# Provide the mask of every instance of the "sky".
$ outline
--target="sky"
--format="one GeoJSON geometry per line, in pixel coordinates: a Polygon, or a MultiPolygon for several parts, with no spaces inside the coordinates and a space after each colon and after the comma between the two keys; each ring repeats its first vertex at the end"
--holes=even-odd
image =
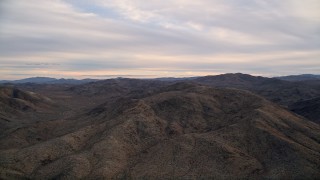
{"type": "Polygon", "coordinates": [[[0,79],[19,79],[28,77],[41,76],[61,78],[100,78],[119,77],[184,77],[210,75],[241,72],[255,75],[274,76],[296,74],[320,74],[320,0],[312,0],[190,0],[68,0],[0,0],[0,79]]]}

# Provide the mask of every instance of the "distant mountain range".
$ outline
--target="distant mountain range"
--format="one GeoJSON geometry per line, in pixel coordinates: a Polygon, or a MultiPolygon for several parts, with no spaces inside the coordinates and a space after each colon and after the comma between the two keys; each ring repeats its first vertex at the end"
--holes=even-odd
{"type": "MultiPolygon", "coordinates": [[[[6,83],[19,84],[25,83],[46,84],[81,84],[91,82],[99,81],[99,79],[80,79],[82,80],[74,79],[68,79],[62,78],[60,79],[48,77],[30,77],[32,78],[28,78],[17,80],[0,80],[0,84],[6,83]]],[[[288,81],[303,81],[316,80],[320,80],[320,75],[308,74],[303,74],[299,75],[295,75],[283,76],[275,77],[273,78],[288,81]]],[[[180,81],[193,80],[199,78],[201,78],[200,79],[204,77],[187,77],[182,78],[170,77],[162,77],[158,78],[154,78],[153,80],[157,80],[161,81],[172,82],[180,81]]],[[[223,77],[226,75],[218,75],[214,77],[223,77]]],[[[203,78],[212,77],[213,76],[204,76],[205,77],[203,78]]],[[[241,75],[241,73],[237,73],[235,74],[241,75]]]]}
{"type": "Polygon", "coordinates": [[[299,81],[314,80],[320,80],[320,75],[308,74],[303,74],[301,75],[291,75],[287,76],[275,77],[278,79],[289,81],[299,81]]]}
{"type": "Polygon", "coordinates": [[[24,79],[10,81],[8,80],[4,80],[0,81],[0,84],[7,83],[18,84],[27,83],[44,84],[81,84],[85,83],[99,81],[96,79],[84,79],[80,80],[74,79],[65,79],[63,78],[59,79],[47,77],[33,77],[24,79]]]}

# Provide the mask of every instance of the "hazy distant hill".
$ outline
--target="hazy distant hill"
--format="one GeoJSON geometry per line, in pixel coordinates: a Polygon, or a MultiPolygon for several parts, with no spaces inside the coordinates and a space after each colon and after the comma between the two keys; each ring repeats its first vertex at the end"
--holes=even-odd
{"type": "Polygon", "coordinates": [[[175,81],[183,81],[190,80],[198,78],[199,77],[186,77],[182,78],[168,77],[163,77],[161,78],[156,78],[153,80],[168,81],[172,82],[175,81]]]}
{"type": "Polygon", "coordinates": [[[59,79],[47,77],[33,77],[29,78],[18,80],[9,81],[5,80],[0,81],[0,83],[9,83],[16,84],[27,83],[44,84],[81,84],[85,83],[99,81],[96,79],[84,79],[80,80],[74,79],[65,79],[63,78],[59,79]]]}
{"type": "Polygon", "coordinates": [[[155,79],[137,79],[121,78],[117,78],[115,79],[111,79],[103,80],[86,84],[82,84],[74,86],[69,89],[71,91],[79,94],[92,96],[95,95],[103,95],[120,94],[124,95],[130,93],[135,93],[137,94],[142,93],[146,91],[152,91],[157,90],[157,89],[166,85],[174,83],[176,81],[163,81],[155,79]]]}
{"type": "Polygon", "coordinates": [[[301,75],[293,75],[287,76],[275,77],[275,78],[288,81],[299,81],[314,80],[320,80],[320,75],[307,74],[303,74],[301,75]]]}

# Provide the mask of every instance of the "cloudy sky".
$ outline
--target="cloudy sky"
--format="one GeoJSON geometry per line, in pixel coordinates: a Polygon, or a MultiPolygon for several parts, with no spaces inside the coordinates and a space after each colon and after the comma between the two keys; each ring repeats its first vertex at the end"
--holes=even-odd
{"type": "Polygon", "coordinates": [[[86,77],[102,78],[118,76],[143,77],[174,76],[192,76],[238,72],[269,76],[309,73],[320,74],[320,0],[314,0],[176,0],[40,0],[0,0],[0,79],[17,79],[34,76],[88,78],[86,77]]]}

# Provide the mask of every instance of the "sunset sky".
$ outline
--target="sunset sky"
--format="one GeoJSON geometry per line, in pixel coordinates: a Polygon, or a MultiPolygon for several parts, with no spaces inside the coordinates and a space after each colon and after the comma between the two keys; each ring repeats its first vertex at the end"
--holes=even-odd
{"type": "Polygon", "coordinates": [[[320,74],[320,0],[175,0],[152,0],[146,1],[136,0],[64,0],[0,0],[0,79],[18,79],[36,76],[41,76],[61,78],[104,78],[121,76],[126,77],[166,77],[170,76],[183,77],[238,72],[256,75],[273,76],[295,74],[320,74]]]}

